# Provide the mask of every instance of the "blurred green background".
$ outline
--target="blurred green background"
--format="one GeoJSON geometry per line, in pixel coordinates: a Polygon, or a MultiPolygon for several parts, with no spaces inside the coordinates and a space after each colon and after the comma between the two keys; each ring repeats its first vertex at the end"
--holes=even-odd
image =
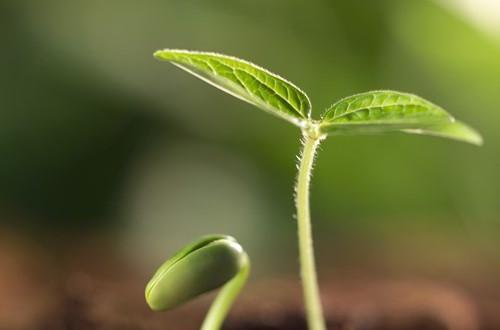
{"type": "Polygon", "coordinates": [[[500,232],[500,110],[500,11],[495,1],[450,1],[343,0],[327,1],[128,1],[45,1],[0,1],[0,225],[30,235],[33,240],[57,242],[84,235],[106,237],[131,264],[151,266],[183,244],[202,234],[220,232],[237,236],[253,256],[256,274],[293,272],[297,269],[293,199],[293,186],[300,134],[295,128],[225,94],[152,57],[153,51],[166,47],[216,51],[248,59],[290,79],[310,95],[315,116],[341,96],[374,89],[391,89],[413,92],[433,101],[482,132],[486,144],[480,148],[436,138],[398,135],[329,138],[321,148],[313,181],[312,210],[321,273],[354,269],[464,280],[495,281],[500,274],[498,239],[500,232]]]}

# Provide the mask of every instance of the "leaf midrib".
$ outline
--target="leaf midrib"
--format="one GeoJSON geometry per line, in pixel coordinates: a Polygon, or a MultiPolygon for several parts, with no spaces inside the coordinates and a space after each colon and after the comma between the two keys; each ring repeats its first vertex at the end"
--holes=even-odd
{"type": "MultiPolygon", "coordinates": [[[[227,79],[227,78],[218,74],[210,61],[213,61],[229,70],[236,79],[241,87],[250,94],[256,94],[248,89],[238,76],[235,70],[238,70],[247,74],[253,78],[265,87],[288,106],[293,113],[297,114],[300,118],[304,119],[308,118],[306,114],[302,113],[300,109],[304,107],[304,102],[303,98],[308,99],[307,95],[301,91],[302,95],[300,93],[296,93],[299,104],[298,109],[287,99],[276,91],[274,89],[270,84],[262,80],[253,73],[250,72],[241,67],[234,68],[214,57],[204,58],[203,55],[210,56],[207,54],[199,54],[200,55],[196,60],[204,63],[210,69],[212,74],[219,77],[227,79]]],[[[256,69],[262,70],[271,76],[273,79],[274,84],[279,83],[283,85],[286,91],[288,97],[290,97],[290,87],[299,90],[299,88],[286,81],[286,80],[262,68],[256,67],[256,69]],[[279,80],[283,80],[283,83],[279,80]]],[[[195,62],[193,58],[186,56],[180,56],[181,53],[174,54],[179,56],[184,60],[185,58],[191,65],[195,66],[195,62]]],[[[310,103],[308,101],[304,110],[308,115],[310,112],[310,103]]],[[[182,61],[178,59],[179,65],[183,65],[182,61]]],[[[255,65],[248,62],[247,64],[254,67],[255,65]]],[[[227,60],[232,60],[230,56],[227,60]]]]}
{"type": "MultiPolygon", "coordinates": [[[[326,116],[324,116],[323,120],[330,121],[335,121],[341,118],[360,111],[367,110],[380,110],[385,107],[398,106],[413,106],[420,107],[424,109],[428,109],[430,108],[412,99],[406,102],[397,101],[397,100],[390,103],[386,103],[385,101],[379,105],[375,106],[365,106],[352,109],[353,110],[349,109],[352,103],[349,103],[346,111],[341,114],[337,116],[336,114],[336,110],[333,110],[334,114],[333,117],[329,118],[326,116]]],[[[342,100],[335,104],[330,107],[326,112],[330,111],[343,102],[342,100]]],[[[434,108],[438,106],[432,105],[434,108]]],[[[373,99],[376,97],[372,95],[373,99]]],[[[400,98],[400,96],[397,97],[400,98]]]]}
{"type": "MultiPolygon", "coordinates": [[[[251,94],[255,94],[255,92],[251,91],[245,84],[237,74],[237,71],[241,71],[249,75],[265,87],[276,96],[284,102],[295,112],[305,119],[306,118],[302,112],[291,104],[290,101],[275,91],[273,87],[269,84],[263,81],[258,77],[254,74],[248,71],[243,68],[233,68],[226,64],[215,58],[211,58],[210,60],[214,61],[232,71],[233,75],[237,79],[239,83],[247,92],[251,94]]],[[[213,74],[219,76],[211,65],[208,60],[203,60],[210,68],[213,74]]],[[[287,92],[287,98],[290,92],[288,86],[285,85],[285,89],[287,92]]],[[[275,77],[273,77],[274,81],[274,86],[278,82],[275,77]]],[[[300,105],[302,105],[302,100],[299,98],[300,105]]]]}

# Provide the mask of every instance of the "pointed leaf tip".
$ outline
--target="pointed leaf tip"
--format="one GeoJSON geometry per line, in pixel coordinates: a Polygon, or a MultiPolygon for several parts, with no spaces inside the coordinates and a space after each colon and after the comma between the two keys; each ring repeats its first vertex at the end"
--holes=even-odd
{"type": "Polygon", "coordinates": [[[459,121],[454,121],[454,122],[421,129],[411,129],[401,130],[404,132],[412,134],[419,134],[435,136],[447,138],[468,143],[478,146],[482,146],[484,142],[482,137],[477,131],[465,124],[459,121]]]}

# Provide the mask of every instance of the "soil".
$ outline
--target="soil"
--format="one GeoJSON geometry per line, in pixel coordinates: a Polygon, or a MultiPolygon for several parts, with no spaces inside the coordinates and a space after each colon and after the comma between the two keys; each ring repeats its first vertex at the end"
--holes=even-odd
{"type": "MultiPolygon", "coordinates": [[[[139,329],[166,329],[185,330],[198,329],[214,294],[208,295],[170,312],[155,313],[147,309],[143,296],[144,285],[149,274],[135,269],[129,269],[124,262],[111,255],[103,255],[102,243],[84,247],[80,250],[61,249],[56,259],[48,253],[0,233],[0,330],[22,330],[139,329]]],[[[487,296],[450,283],[424,281],[417,279],[392,280],[361,277],[341,278],[330,277],[321,283],[324,307],[329,330],[414,330],[489,330],[500,329],[500,295],[492,289],[487,296]]],[[[307,329],[303,314],[299,282],[296,278],[278,278],[250,283],[235,305],[224,326],[225,330],[298,330],[307,329]]]]}

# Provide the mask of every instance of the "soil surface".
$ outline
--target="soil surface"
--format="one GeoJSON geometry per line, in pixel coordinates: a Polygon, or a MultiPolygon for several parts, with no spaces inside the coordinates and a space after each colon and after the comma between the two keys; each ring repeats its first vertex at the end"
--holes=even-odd
{"type": "MultiPolygon", "coordinates": [[[[144,286],[149,274],[141,270],[131,269],[123,262],[110,255],[104,255],[102,245],[84,246],[83,250],[61,249],[56,257],[25,242],[20,242],[0,233],[0,330],[38,330],[121,329],[162,329],[189,330],[198,329],[214,294],[206,295],[171,312],[155,313],[148,309],[144,301],[144,286]]],[[[339,278],[330,277],[321,283],[322,297],[329,329],[362,330],[446,330],[489,330],[500,329],[500,294],[493,288],[477,291],[448,283],[424,281],[420,279],[379,279],[363,277],[339,278]]],[[[306,330],[299,283],[296,278],[280,278],[266,281],[254,281],[248,285],[232,310],[224,326],[225,330],[306,330]]]]}

